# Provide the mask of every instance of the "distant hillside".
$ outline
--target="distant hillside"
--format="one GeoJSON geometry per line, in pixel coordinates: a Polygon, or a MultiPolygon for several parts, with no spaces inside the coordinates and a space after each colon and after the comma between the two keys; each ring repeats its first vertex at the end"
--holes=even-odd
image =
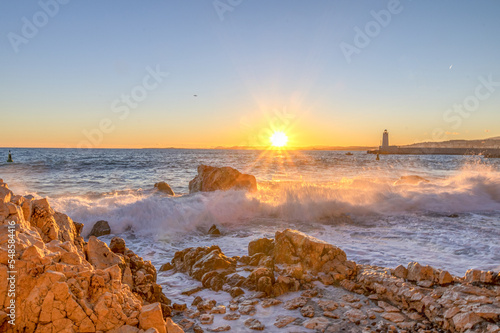
{"type": "Polygon", "coordinates": [[[426,142],[418,143],[400,147],[423,148],[500,148],[500,137],[491,137],[493,138],[488,138],[480,140],[452,140],[441,142],[426,142]]]}

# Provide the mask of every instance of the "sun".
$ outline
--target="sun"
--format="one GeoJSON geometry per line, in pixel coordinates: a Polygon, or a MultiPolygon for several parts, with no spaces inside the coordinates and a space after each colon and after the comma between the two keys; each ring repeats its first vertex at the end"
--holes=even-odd
{"type": "Polygon", "coordinates": [[[277,131],[278,132],[274,132],[270,138],[271,145],[274,147],[283,147],[287,145],[288,139],[287,135],[283,132],[277,131]]]}

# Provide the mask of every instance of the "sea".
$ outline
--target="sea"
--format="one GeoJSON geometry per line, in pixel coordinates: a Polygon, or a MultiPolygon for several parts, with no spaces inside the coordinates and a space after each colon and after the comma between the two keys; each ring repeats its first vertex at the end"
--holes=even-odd
{"type": "MultiPolygon", "coordinates": [[[[380,160],[364,151],[354,151],[348,156],[345,151],[154,149],[11,149],[14,163],[6,163],[8,150],[1,148],[0,176],[16,194],[31,194],[37,197],[47,197],[53,209],[69,215],[74,221],[84,223],[83,236],[87,236],[96,220],[107,220],[113,234],[101,238],[108,242],[115,236],[123,237],[128,247],[158,268],[173,258],[175,252],[188,247],[218,245],[227,256],[246,255],[249,241],[262,237],[274,237],[275,232],[290,228],[301,231],[337,246],[345,251],[349,259],[358,263],[394,267],[414,261],[448,271],[461,277],[469,268],[500,271],[500,159],[488,159],[481,156],[397,155],[382,155],[380,160]],[[196,175],[199,164],[232,167],[256,177],[259,191],[253,193],[232,190],[189,194],[188,184],[196,175]],[[175,192],[175,196],[169,196],[155,190],[154,183],[166,181],[175,192]],[[223,234],[218,237],[208,235],[207,231],[214,223],[223,234]]],[[[199,283],[179,273],[159,273],[158,280],[168,291],[199,283]]],[[[182,298],[178,293],[166,296],[182,298]]]]}

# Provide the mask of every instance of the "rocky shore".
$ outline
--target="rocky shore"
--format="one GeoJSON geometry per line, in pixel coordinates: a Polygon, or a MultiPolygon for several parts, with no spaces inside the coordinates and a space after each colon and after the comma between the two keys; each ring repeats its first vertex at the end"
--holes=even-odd
{"type": "MultiPolygon", "coordinates": [[[[228,258],[218,246],[189,248],[176,252],[173,258],[167,258],[159,273],[153,265],[127,248],[123,239],[116,237],[107,244],[92,235],[86,242],[80,234],[83,226],[66,215],[53,210],[48,200],[16,195],[0,180],[0,332],[220,332],[224,331],[321,332],[500,332],[500,276],[498,272],[470,270],[462,277],[453,276],[448,272],[414,262],[393,269],[359,264],[349,260],[342,249],[294,230],[287,229],[276,233],[274,239],[262,238],[248,243],[248,255],[228,258]],[[174,292],[157,284],[157,274],[185,274],[198,284],[183,292],[184,302],[166,298],[174,292]]],[[[208,190],[207,183],[214,180],[220,186],[218,171],[204,166],[190,188],[198,190],[208,190]]],[[[232,178],[239,180],[250,190],[255,189],[254,181],[235,173],[232,178]]]]}

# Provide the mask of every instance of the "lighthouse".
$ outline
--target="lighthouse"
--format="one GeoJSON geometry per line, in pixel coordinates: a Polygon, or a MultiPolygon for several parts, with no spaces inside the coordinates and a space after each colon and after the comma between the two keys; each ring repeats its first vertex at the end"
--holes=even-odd
{"type": "Polygon", "coordinates": [[[386,128],[383,133],[382,148],[386,148],[385,149],[389,148],[389,134],[386,128]]]}

